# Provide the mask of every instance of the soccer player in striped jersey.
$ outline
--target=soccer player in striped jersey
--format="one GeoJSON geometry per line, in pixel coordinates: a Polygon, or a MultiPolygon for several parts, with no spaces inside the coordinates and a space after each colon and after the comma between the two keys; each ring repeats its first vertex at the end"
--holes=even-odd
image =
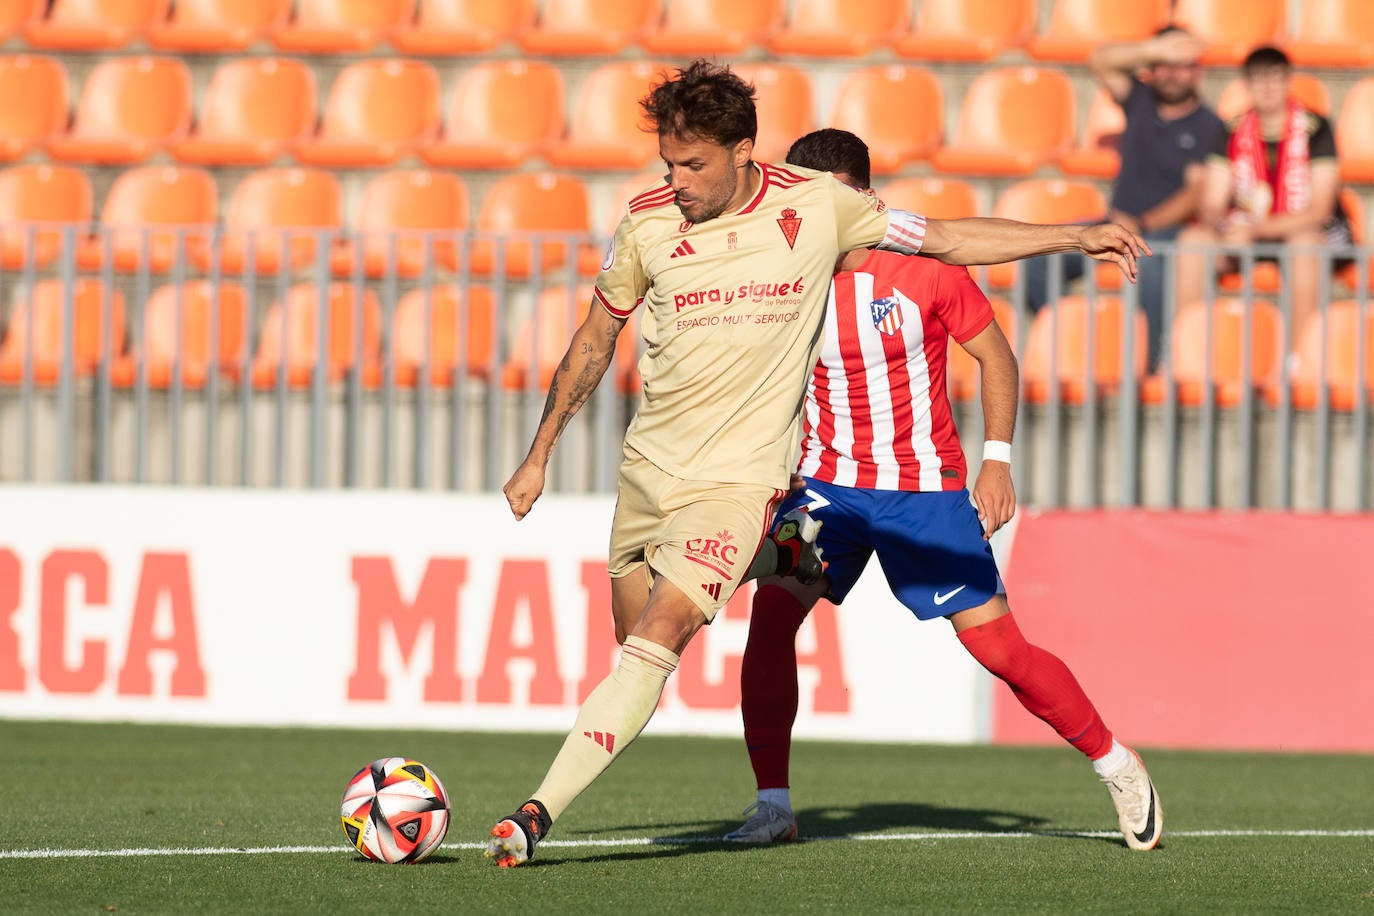
{"type": "Polygon", "coordinates": [[[611,365],[617,337],[632,313],[643,304],[647,352],[639,363],[643,386],[638,411],[627,432],[611,538],[612,615],[622,650],[617,667],[586,697],[569,735],[534,796],[492,828],[486,853],[505,868],[522,864],[568,805],[620,755],[646,725],[686,643],[731,598],[768,531],[776,502],[786,495],[807,375],[817,361],[830,278],[841,252],[871,247],[972,265],[1071,249],[1119,263],[1132,278],[1144,243],[1122,227],[1041,226],[993,220],[932,221],[887,207],[818,171],[776,167],[751,160],[757,121],[753,88],[728,69],[700,60],[658,83],[642,104],[657,131],[667,179],[630,200],[597,277],[590,308],[552,380],[543,416],[528,454],[503,489],[517,519],[525,517],[544,488],[546,467],[558,437],[611,365]]]}
{"type": "MultiPolygon", "coordinates": [[[[1022,705],[1090,759],[1117,808],[1120,829],[1130,849],[1154,849],[1162,832],[1162,808],[1140,757],[1116,740],[1073,675],[1058,657],[1025,641],[1012,615],[988,540],[1015,512],[1010,446],[1018,398],[1017,362],[986,298],[963,267],[866,249],[845,255],[833,280],[821,356],[808,387],[800,473],[803,481],[779,507],[780,529],[825,525],[818,542],[829,564],[814,585],[775,575],[759,581],[742,670],[742,708],[746,741],[759,792],[742,826],[725,837],[729,841],[767,843],[797,838],[788,785],[791,730],[799,706],[795,634],[820,597],[841,603],[875,552],[893,593],[919,620],[947,617],[962,644],[986,669],[1007,683],[1022,705]],[[970,496],[963,455],[945,385],[946,351],[951,336],[980,363],[985,433],[984,459],[970,496]],[[805,521],[795,513],[802,506],[810,509],[805,521]]],[[[799,139],[788,153],[787,163],[825,171],[870,194],[868,147],[851,133],[827,128],[799,139]]]]}

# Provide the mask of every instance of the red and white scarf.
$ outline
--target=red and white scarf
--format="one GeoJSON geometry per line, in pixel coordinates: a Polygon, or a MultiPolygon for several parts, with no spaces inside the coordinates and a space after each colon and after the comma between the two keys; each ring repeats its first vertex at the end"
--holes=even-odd
{"type": "Polygon", "coordinates": [[[1275,173],[1270,175],[1265,140],[1262,136],[1259,115],[1252,109],[1243,115],[1232,136],[1228,153],[1231,161],[1237,207],[1257,219],[1303,209],[1310,199],[1309,136],[1307,128],[1307,112],[1299,102],[1289,99],[1284,135],[1279,142],[1275,173]]]}

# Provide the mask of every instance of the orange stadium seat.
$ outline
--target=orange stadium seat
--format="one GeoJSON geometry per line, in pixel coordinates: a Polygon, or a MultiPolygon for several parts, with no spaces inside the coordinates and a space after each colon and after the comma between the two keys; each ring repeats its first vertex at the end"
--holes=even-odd
{"type": "Polygon", "coordinates": [[[370,277],[380,277],[392,272],[409,279],[423,274],[428,260],[430,273],[438,269],[458,270],[460,247],[452,235],[467,229],[469,222],[469,205],[467,189],[461,178],[452,173],[421,170],[398,170],[377,175],[366,186],[352,225],[354,232],[348,243],[337,252],[333,262],[335,274],[348,275],[355,271],[355,259],[361,254],[363,271],[370,277]]]}
{"type": "Polygon", "coordinates": [[[291,9],[291,0],[176,0],[167,18],[154,23],[148,30],[147,39],[152,47],[162,50],[192,53],[226,53],[242,51],[286,25],[291,9]]]}
{"type": "Polygon", "coordinates": [[[65,129],[68,117],[69,93],[67,73],[59,59],[41,56],[17,55],[0,57],[0,98],[7,100],[0,110],[0,161],[13,161],[22,158],[35,148],[65,129]]]}
{"type": "Polygon", "coordinates": [[[1358,183],[1374,183],[1374,75],[1361,79],[1348,89],[1334,124],[1342,176],[1345,180],[1358,183]]]}
{"type": "Polygon", "coordinates": [[[24,26],[41,17],[47,5],[46,0],[0,0],[0,40],[5,40],[14,35],[22,33],[24,26]]]}
{"type": "Polygon", "coordinates": [[[297,146],[296,156],[304,164],[338,168],[390,165],[437,137],[440,114],[440,84],[436,70],[427,62],[393,58],[358,61],[348,65],[337,75],[327,98],[318,136],[297,146]]]}
{"type": "MultiPolygon", "coordinates": [[[[947,370],[946,374],[947,390],[952,400],[967,401],[977,397],[981,384],[981,372],[978,362],[951,337],[948,344],[947,370]]],[[[1011,304],[1004,299],[993,297],[990,301],[994,313],[994,317],[1014,351],[1016,346],[1015,313],[1011,304]]]]}
{"type": "Polygon", "coordinates": [[[116,386],[136,385],[141,357],[147,384],[155,389],[172,387],[179,365],[181,386],[201,388],[213,371],[237,375],[246,356],[247,318],[246,293],[240,285],[229,282],[213,284],[206,279],[179,284],[166,284],[156,289],[147,300],[143,314],[141,347],[112,363],[111,379],[116,386]]]}
{"type": "MultiPolygon", "coordinates": [[[[1199,301],[1180,308],[1174,318],[1170,335],[1171,371],[1177,386],[1177,402],[1186,406],[1198,406],[1208,400],[1208,383],[1212,384],[1216,405],[1231,408],[1241,402],[1245,388],[1244,359],[1246,310],[1242,299],[1223,298],[1213,301],[1209,327],[1208,307],[1199,301]]],[[[1250,311],[1250,388],[1258,390],[1277,381],[1282,364],[1282,317],[1273,303],[1265,300],[1253,300],[1250,311]]],[[[1152,378],[1142,389],[1143,400],[1154,404],[1164,400],[1163,383],[1152,378]]]]}
{"type": "Polygon", "coordinates": [[[145,33],[152,24],[165,19],[170,0],[52,0],[46,18],[30,20],[23,30],[27,45],[34,48],[80,51],[108,50],[121,48],[145,33]]]}
{"type": "Polygon", "coordinates": [[[1034,32],[1036,23],[1036,0],[942,0],[921,4],[911,31],[895,41],[894,50],[903,57],[946,62],[981,62],[990,60],[1009,48],[1021,47],[1034,32]]]}
{"type": "Polygon", "coordinates": [[[658,156],[657,135],[649,130],[638,102],[662,76],[668,66],[647,61],[626,61],[602,64],[589,73],[577,92],[565,139],[546,149],[545,156],[554,166],[583,169],[642,169],[658,156]]]}
{"type": "MultiPolygon", "coordinates": [[[[478,286],[467,286],[467,295],[455,284],[412,289],[397,304],[391,327],[392,356],[398,385],[406,387],[416,386],[427,357],[430,371],[429,384],[434,387],[450,387],[456,369],[471,377],[486,378],[491,375],[495,342],[493,330],[497,299],[490,288],[478,286]]],[[[375,385],[380,380],[379,373],[372,373],[368,383],[375,385]]]]}
{"type": "Polygon", "coordinates": [[[880,198],[890,206],[937,219],[955,219],[979,216],[978,195],[972,184],[959,179],[934,176],[922,176],[897,180],[880,187],[880,198]]]}
{"type": "Polygon", "coordinates": [[[796,0],[783,28],[768,43],[768,47],[774,54],[809,56],[844,57],[862,57],[881,47],[889,46],[906,34],[910,22],[909,5],[905,0],[867,0],[861,4],[848,0],[796,0]]]}
{"type": "Polygon", "coordinates": [[[328,246],[334,231],[340,228],[342,211],[341,191],[337,178],[330,172],[315,169],[269,168],[250,173],[240,182],[231,195],[223,221],[223,231],[218,243],[194,254],[201,268],[209,271],[217,258],[222,272],[240,273],[251,269],[256,274],[272,274],[284,269],[297,269],[315,263],[322,240],[328,246]]]}
{"type": "MultiPolygon", "coordinates": [[[[542,291],[533,307],[518,320],[504,366],[502,380],[506,389],[546,391],[575,331],[592,304],[592,285],[584,284],[573,287],[551,287],[542,291]]],[[[632,320],[617,338],[614,365],[607,373],[615,378],[618,389],[623,392],[630,390],[637,357],[637,345],[632,320]]]]}
{"type": "MultiPolygon", "coordinates": [[[[1009,186],[997,197],[992,215],[999,218],[1035,223],[1072,223],[1099,220],[1105,217],[1108,202],[1096,184],[1084,181],[1069,181],[1058,179],[1028,179],[1009,186]]],[[[993,264],[988,270],[988,284],[996,288],[1010,288],[1014,283],[1018,267],[1016,263],[993,264]]],[[[1099,275],[1099,284],[1104,285],[1106,270],[1099,275]]],[[[1106,265],[1114,274],[1118,269],[1113,265],[1106,265]]],[[[1078,257],[1075,253],[1065,257],[1078,257]]]]}
{"type": "Polygon", "coordinates": [[[643,47],[652,54],[680,57],[711,56],[740,56],[761,45],[781,27],[785,14],[786,0],[758,0],[742,3],[737,0],[664,0],[663,19],[641,39],[643,47]]]}
{"type": "Polygon", "coordinates": [[[534,26],[523,31],[517,38],[521,47],[528,54],[555,56],[588,56],[595,57],[615,55],[641,39],[651,29],[659,14],[660,0],[545,0],[542,12],[534,26]]]}
{"type": "Polygon", "coordinates": [[[516,169],[531,157],[541,156],[547,147],[561,139],[564,128],[565,88],[561,70],[547,62],[528,60],[483,61],[462,71],[453,90],[440,141],[420,146],[419,157],[432,166],[462,169],[516,169]]]}
{"type": "Polygon", "coordinates": [[[754,160],[766,162],[782,162],[793,141],[814,129],[814,97],[811,79],[804,69],[784,63],[767,62],[738,64],[732,67],[738,75],[755,86],[757,94],[758,131],[755,143],[754,160]]]}
{"type": "Polygon", "coordinates": [[[1300,5],[1298,24],[1291,38],[1285,45],[1285,49],[1297,66],[1362,69],[1374,66],[1374,5],[1358,0],[1304,0],[1300,5]]]}
{"type": "Polygon", "coordinates": [[[99,223],[105,234],[92,237],[78,252],[78,265],[85,270],[98,271],[109,258],[116,270],[132,272],[144,267],[155,272],[167,272],[179,260],[185,261],[191,253],[201,251],[217,218],[219,194],[214,178],[208,172],[195,167],[147,166],[124,172],[114,181],[106,195],[99,223]]]}
{"type": "MultiPolygon", "coordinates": [[[[1325,82],[1317,76],[1300,72],[1292,74],[1291,95],[1309,110],[1322,115],[1329,115],[1331,110],[1330,92],[1325,82]]],[[[1242,78],[1238,77],[1229,82],[1217,98],[1216,111],[1223,120],[1229,120],[1242,114],[1252,105],[1247,86],[1242,78]]]]}
{"type": "Polygon", "coordinates": [[[0,266],[7,270],[18,270],[29,264],[39,269],[46,267],[58,258],[69,239],[73,249],[88,230],[93,213],[93,196],[90,180],[84,171],[75,168],[45,164],[14,165],[0,171],[0,266]]]}
{"type": "Polygon", "coordinates": [[[914,162],[928,158],[941,144],[943,125],[943,106],[939,80],[932,72],[922,67],[882,65],[852,71],[843,78],[836,93],[830,123],[835,127],[851,131],[863,139],[869,147],[872,173],[891,174],[914,162]]]}
{"type": "MultiPolygon", "coordinates": [[[[473,244],[470,255],[470,271],[484,277],[503,267],[506,276],[524,278],[536,270],[535,251],[530,238],[499,238],[510,235],[550,234],[554,235],[589,234],[589,195],[585,183],[577,177],[546,172],[524,172],[503,176],[487,190],[480,204],[475,223],[479,237],[473,244]],[[504,265],[498,265],[499,256],[504,256],[504,265]]],[[[562,269],[569,257],[568,240],[544,239],[538,250],[538,270],[545,274],[562,269]]],[[[601,256],[598,252],[594,260],[599,264],[601,256]]]]}
{"type": "Polygon", "coordinates": [[[104,60],[87,75],[69,133],[51,138],[46,145],[49,155],[58,161],[110,165],[138,163],[185,137],[191,124],[192,102],[191,72],[184,61],[170,57],[122,56],[104,60]]]}
{"type": "Polygon", "coordinates": [[[1173,17],[1176,22],[1207,42],[1209,46],[1201,58],[1206,64],[1239,64],[1256,46],[1280,43],[1285,30],[1286,20],[1285,0],[1176,0],[1173,17]]]}
{"type": "Polygon", "coordinates": [[[1087,115],[1082,137],[1078,145],[1059,159],[1059,166],[1066,174],[1107,179],[1115,178],[1119,170],[1120,162],[1118,143],[1125,126],[1124,111],[1106,89],[1099,89],[1094,95],[1087,115]]]}
{"type": "Polygon", "coordinates": [[[1030,39],[1026,46],[1028,54],[1037,60],[1072,63],[1085,63],[1094,49],[1102,44],[1143,40],[1169,22],[1171,0],[1135,0],[1126,4],[1115,0],[1054,0],[1047,28],[1030,39]]]}
{"type": "MultiPolygon", "coordinates": [[[[1328,404],[1332,409],[1351,411],[1356,405],[1361,374],[1365,388],[1365,405],[1374,404],[1374,306],[1365,305],[1363,336],[1363,367],[1359,363],[1360,327],[1360,303],[1355,300],[1338,300],[1329,304],[1325,316],[1325,329],[1321,312],[1313,313],[1300,330],[1292,374],[1292,405],[1300,409],[1313,409],[1319,406],[1323,382],[1327,387],[1328,404]]],[[[1271,402],[1278,402],[1277,386],[1271,386],[1267,392],[1271,402]]]]}
{"type": "Polygon", "coordinates": [[[67,312],[67,296],[71,295],[74,318],[72,371],[78,377],[91,375],[104,359],[117,357],[122,352],[126,328],[124,298],[118,289],[108,289],[97,279],[80,277],[70,289],[61,279],[45,279],[36,283],[30,295],[19,303],[11,316],[7,335],[0,347],[0,381],[12,383],[23,380],[26,362],[31,366],[32,378],[39,384],[52,384],[59,379],[65,359],[65,316],[67,312]]]}
{"type": "MultiPolygon", "coordinates": [[[[1053,382],[1057,380],[1060,400],[1065,403],[1082,403],[1086,398],[1088,322],[1088,299],[1080,296],[1066,296],[1039,311],[1032,320],[1023,361],[1023,375],[1026,399],[1032,403],[1043,403],[1051,399],[1053,382]]],[[[1093,364],[1092,375],[1099,396],[1111,395],[1123,381],[1126,350],[1124,308],[1120,299],[1113,296],[1099,296],[1092,311],[1093,364]]],[[[1138,379],[1142,377],[1146,359],[1147,331],[1144,313],[1136,308],[1133,342],[1133,374],[1138,379]]]]}
{"type": "Polygon", "coordinates": [[[348,371],[358,367],[355,357],[359,348],[362,354],[361,370],[368,374],[380,357],[382,315],[377,296],[372,290],[346,283],[332,283],[324,291],[318,283],[308,282],[292,286],[283,301],[274,302],[264,317],[253,367],[253,383],[260,387],[275,387],[284,368],[290,387],[306,387],[312,383],[317,362],[321,359],[318,344],[320,318],[323,312],[326,323],[325,374],[330,381],[340,381],[348,371]],[[361,329],[356,323],[361,314],[361,329]]]}
{"type": "Polygon", "coordinates": [[[532,26],[537,12],[536,0],[419,0],[415,19],[403,23],[392,35],[392,45],[398,52],[409,55],[430,56],[477,54],[490,52],[515,39],[516,35],[532,26]]]}
{"type": "Polygon", "coordinates": [[[1062,71],[1043,68],[1019,67],[982,71],[966,88],[953,141],[932,156],[932,164],[937,171],[990,176],[1025,176],[1069,151],[1073,145],[1076,128],[1075,95],[1071,81],[1062,71]]]}
{"type": "Polygon", "coordinates": [[[295,0],[295,14],[290,23],[274,32],[273,40],[279,49],[310,54],[322,54],[366,51],[392,35],[402,25],[413,20],[416,0],[295,0]]]}
{"type": "Polygon", "coordinates": [[[223,166],[266,166],[313,134],[316,116],[317,94],[313,68],[298,61],[268,57],[253,57],[229,61],[216,68],[204,98],[200,117],[190,137],[170,147],[174,157],[182,162],[223,166]]]}

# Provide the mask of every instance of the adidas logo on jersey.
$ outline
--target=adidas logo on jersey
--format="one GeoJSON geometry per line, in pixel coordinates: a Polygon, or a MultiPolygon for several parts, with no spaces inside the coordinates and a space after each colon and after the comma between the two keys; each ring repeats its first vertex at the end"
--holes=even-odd
{"type": "Polygon", "coordinates": [[[701,587],[714,601],[719,601],[721,585],[718,581],[713,583],[701,583],[701,587]]]}
{"type": "Polygon", "coordinates": [[[696,253],[688,240],[682,240],[675,249],[670,256],[670,259],[691,255],[696,253]]]}

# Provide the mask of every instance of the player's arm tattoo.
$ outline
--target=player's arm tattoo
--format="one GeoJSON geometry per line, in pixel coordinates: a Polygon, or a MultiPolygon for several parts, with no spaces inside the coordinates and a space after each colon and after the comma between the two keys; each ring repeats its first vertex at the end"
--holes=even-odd
{"type": "Polygon", "coordinates": [[[575,336],[553,377],[540,423],[541,428],[552,417],[554,421],[553,436],[559,436],[576,413],[589,398],[614,358],[616,339],[626,320],[606,315],[606,321],[595,321],[596,327],[589,327],[593,322],[586,322],[575,336]]]}

